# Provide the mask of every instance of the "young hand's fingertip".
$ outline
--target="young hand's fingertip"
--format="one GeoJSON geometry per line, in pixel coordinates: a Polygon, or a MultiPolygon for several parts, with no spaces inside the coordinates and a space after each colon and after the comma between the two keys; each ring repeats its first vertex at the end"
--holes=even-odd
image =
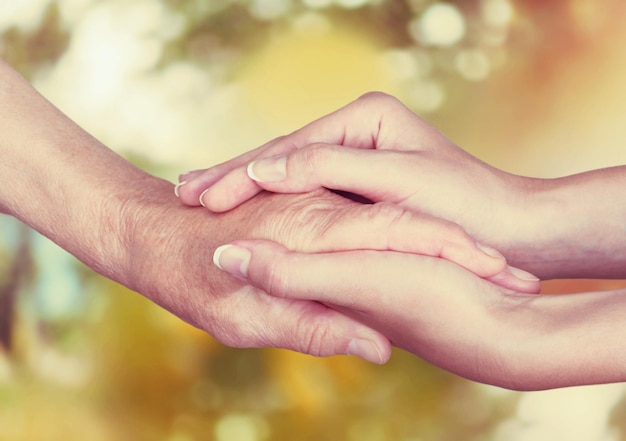
{"type": "Polygon", "coordinates": [[[248,164],[246,171],[249,178],[256,182],[276,182],[284,180],[286,177],[286,166],[287,156],[280,156],[278,157],[273,157],[261,159],[257,161],[254,161],[248,164]]]}
{"type": "Polygon", "coordinates": [[[538,282],[541,280],[540,279],[531,273],[515,267],[509,266],[508,265],[507,269],[510,273],[518,279],[527,282],[538,282]]]}
{"type": "Polygon", "coordinates": [[[541,290],[541,280],[533,274],[515,267],[507,265],[507,269],[503,272],[504,276],[508,275],[511,288],[522,293],[529,294],[540,294],[541,290]]]}
{"type": "Polygon", "coordinates": [[[205,197],[210,189],[208,187],[207,189],[203,191],[200,195],[198,199],[201,206],[207,208],[207,206],[204,200],[205,197]]]}
{"type": "Polygon", "coordinates": [[[248,274],[248,268],[251,257],[251,251],[242,247],[230,244],[226,244],[218,247],[214,252],[213,257],[213,264],[219,269],[241,279],[246,279],[248,274]]]}
{"type": "Polygon", "coordinates": [[[256,182],[260,182],[261,178],[255,173],[254,168],[256,164],[257,160],[249,163],[246,169],[246,173],[250,179],[251,179],[256,182]]]}
{"type": "Polygon", "coordinates": [[[179,191],[180,187],[181,187],[188,183],[188,181],[184,180],[175,185],[174,190],[175,196],[180,199],[180,195],[179,191]]]}
{"type": "Polygon", "coordinates": [[[187,176],[192,173],[190,172],[185,172],[178,175],[178,182],[181,183],[187,180],[187,176]]]}

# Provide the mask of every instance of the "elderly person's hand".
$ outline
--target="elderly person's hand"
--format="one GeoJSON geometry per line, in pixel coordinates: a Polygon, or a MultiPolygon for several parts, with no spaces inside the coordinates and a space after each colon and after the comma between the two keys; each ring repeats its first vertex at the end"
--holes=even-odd
{"type": "MultiPolygon", "coordinates": [[[[377,363],[385,362],[389,356],[389,342],[383,335],[317,302],[275,298],[220,273],[212,264],[212,255],[217,245],[240,236],[271,238],[304,250],[311,241],[322,247],[329,243],[323,238],[350,226],[335,205],[322,196],[277,196],[252,202],[228,214],[212,215],[182,206],[174,195],[173,185],[149,175],[138,169],[88,135],[43,98],[23,78],[0,60],[0,171],[3,181],[0,191],[0,210],[19,219],[63,247],[96,271],[144,295],[188,322],[207,331],[224,343],[239,347],[275,346],[317,355],[354,354],[377,363]]],[[[503,263],[491,258],[497,266],[503,263]]]]}
{"type": "MultiPolygon", "coordinates": [[[[229,213],[213,214],[181,205],[174,195],[173,185],[141,171],[88,135],[36,92],[30,85],[6,64],[0,61],[0,171],[3,181],[0,191],[0,210],[17,218],[47,236],[98,272],[144,295],[188,322],[207,331],[224,343],[239,347],[275,346],[317,355],[354,354],[380,364],[389,358],[390,344],[384,336],[353,319],[315,301],[276,298],[221,273],[210,262],[219,244],[241,237],[275,240],[297,251],[314,252],[351,248],[391,249],[440,255],[467,266],[484,275],[497,277],[506,266],[505,259],[477,246],[458,226],[415,214],[390,203],[368,206],[358,204],[324,190],[304,195],[263,195],[229,213]]],[[[535,284],[512,278],[514,284],[536,288],[535,284]]]]}
{"type": "MultiPolygon", "coordinates": [[[[230,346],[241,347],[269,346],[286,348],[315,355],[354,354],[376,363],[384,363],[390,355],[389,341],[380,334],[314,299],[294,299],[275,297],[242,281],[227,277],[211,264],[213,254],[219,244],[241,237],[275,240],[294,250],[305,252],[333,252],[344,249],[394,250],[405,253],[418,252],[456,261],[495,279],[502,278],[501,283],[537,293],[540,285],[536,280],[519,279],[505,268],[505,259],[485,252],[456,225],[440,221],[399,208],[393,204],[361,205],[325,190],[320,190],[300,195],[273,195],[265,192],[228,213],[214,214],[181,205],[174,195],[171,185],[143,182],[142,195],[125,203],[134,207],[124,213],[131,226],[131,234],[120,243],[132,257],[121,269],[124,283],[230,346]]],[[[357,279],[373,269],[353,261],[350,274],[357,279]]],[[[332,284],[334,275],[321,272],[316,275],[332,284]]]]}

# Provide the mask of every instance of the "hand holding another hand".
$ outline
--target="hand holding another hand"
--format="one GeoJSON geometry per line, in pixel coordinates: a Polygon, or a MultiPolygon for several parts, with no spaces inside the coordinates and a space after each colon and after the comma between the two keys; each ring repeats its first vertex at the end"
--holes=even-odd
{"type": "MultiPolygon", "coordinates": [[[[553,179],[533,179],[513,175],[496,169],[467,154],[393,98],[380,94],[369,94],[334,113],[233,160],[206,171],[196,171],[182,176],[178,190],[183,203],[204,206],[215,212],[229,210],[263,190],[281,193],[301,193],[324,187],[366,197],[376,206],[382,203],[416,213],[429,222],[440,222],[439,229],[455,231],[466,252],[476,251],[475,241],[500,250],[510,262],[547,277],[624,278],[625,251],[623,222],[626,206],[621,195],[626,179],[626,167],[614,167],[553,179]]],[[[538,290],[538,281],[526,273],[510,269],[491,276],[462,255],[432,251],[432,247],[446,242],[447,235],[426,235],[418,248],[414,246],[410,235],[399,236],[404,248],[394,241],[387,251],[347,245],[333,252],[304,253],[266,241],[235,241],[218,252],[217,263],[226,271],[279,298],[314,299],[385,334],[392,343],[463,377],[512,389],[529,390],[623,381],[626,358],[620,330],[626,319],[623,290],[574,294],[565,296],[538,296],[522,294],[538,290]],[[516,281],[510,278],[511,270],[519,275],[516,281]],[[238,263],[233,267],[233,250],[238,263]]],[[[360,231],[352,236],[366,237],[360,231]]]]}
{"type": "MultiPolygon", "coordinates": [[[[438,222],[437,231],[457,230],[450,238],[464,237],[463,244],[469,250],[477,246],[495,256],[503,256],[493,249],[508,248],[512,234],[508,231],[525,210],[518,178],[499,171],[475,159],[454,145],[442,135],[411,112],[396,99],[383,94],[373,93],[365,96],[343,108],[289,135],[272,141],[235,159],[207,170],[198,170],[181,176],[182,182],[177,187],[177,193],[183,202],[191,206],[203,205],[213,212],[222,212],[232,209],[263,190],[280,193],[302,193],[322,188],[344,191],[396,209],[420,213],[424,230],[421,235],[397,237],[389,249],[441,257],[453,261],[478,275],[508,288],[529,292],[538,292],[538,278],[511,266],[502,266],[498,272],[481,267],[482,263],[460,256],[461,247],[459,241],[453,246],[445,234],[428,234],[438,222]]],[[[363,236],[355,231],[352,236],[363,236]]]]}
{"type": "Polygon", "coordinates": [[[516,390],[537,390],[571,386],[625,381],[624,364],[626,360],[621,329],[626,321],[626,310],[623,306],[624,290],[557,296],[541,296],[519,293],[488,282],[446,260],[412,254],[384,251],[358,250],[327,253],[296,253],[272,241],[234,241],[215,256],[219,267],[279,299],[312,299],[329,306],[379,331],[388,337],[393,345],[415,354],[439,367],[471,380],[516,390]]]}
{"type": "MultiPolygon", "coordinates": [[[[277,241],[292,250],[305,253],[332,253],[346,249],[364,249],[440,255],[471,267],[478,272],[498,278],[505,274],[502,281],[530,292],[537,292],[538,282],[520,280],[504,270],[506,263],[502,257],[483,250],[456,225],[414,213],[390,203],[367,205],[357,203],[322,189],[299,195],[262,194],[228,213],[215,214],[182,206],[167,189],[157,182],[144,184],[136,199],[132,199],[133,213],[128,218],[134,219],[132,238],[124,241],[134,257],[125,272],[129,278],[124,283],[194,325],[205,330],[225,344],[236,347],[279,347],[320,356],[351,353],[376,363],[384,363],[390,357],[390,343],[382,333],[312,299],[294,299],[274,297],[242,281],[228,277],[210,264],[215,249],[219,245],[241,237],[277,241]]],[[[371,271],[365,265],[359,271],[371,271]]],[[[351,277],[361,277],[353,272],[351,277]]],[[[321,272],[318,277],[327,277],[321,272]]]]}
{"type": "MultiPolygon", "coordinates": [[[[413,353],[438,366],[471,380],[512,388],[532,387],[545,379],[530,377],[533,367],[542,358],[537,355],[524,360],[518,359],[525,346],[522,314],[508,312],[515,309],[528,309],[540,296],[520,294],[486,281],[445,260],[405,253],[359,250],[328,253],[295,253],[274,242],[245,240],[235,242],[222,248],[216,256],[216,263],[227,272],[280,299],[312,299],[329,306],[379,331],[388,337],[393,345],[413,353]]],[[[534,332],[531,326],[526,332],[530,336],[534,332]]]]}
{"type": "Polygon", "coordinates": [[[203,204],[213,212],[227,211],[264,189],[275,192],[302,192],[321,187],[347,191],[363,196],[375,202],[388,201],[460,224],[472,236],[499,249],[506,244],[510,217],[523,215],[528,179],[502,172],[469,155],[416,115],[395,98],[381,93],[370,93],[340,109],[286,136],[278,138],[233,160],[209,169],[192,172],[181,177],[184,183],[178,189],[182,202],[191,205],[203,204]]]}

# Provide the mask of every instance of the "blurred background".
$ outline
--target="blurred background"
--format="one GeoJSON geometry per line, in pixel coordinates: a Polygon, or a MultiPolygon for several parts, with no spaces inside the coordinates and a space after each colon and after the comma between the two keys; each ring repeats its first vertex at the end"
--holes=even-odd
{"type": "MultiPolygon", "coordinates": [[[[469,152],[500,168],[522,174],[547,178],[626,162],[626,88],[622,82],[626,75],[626,4],[621,0],[469,0],[465,1],[397,0],[0,0],[0,55],[26,76],[45,96],[103,142],[144,169],[173,181],[182,172],[215,164],[293,130],[373,89],[394,94],[469,152]]],[[[92,273],[54,245],[9,218],[1,218],[0,231],[0,440],[262,441],[267,440],[424,441],[553,441],[609,441],[626,439],[626,388],[621,384],[532,393],[517,393],[465,381],[398,350],[382,368],[348,357],[319,359],[278,350],[235,350],[226,348],[135,294],[92,273]]],[[[553,281],[544,284],[545,295],[621,286],[611,281],[553,281]]]]}

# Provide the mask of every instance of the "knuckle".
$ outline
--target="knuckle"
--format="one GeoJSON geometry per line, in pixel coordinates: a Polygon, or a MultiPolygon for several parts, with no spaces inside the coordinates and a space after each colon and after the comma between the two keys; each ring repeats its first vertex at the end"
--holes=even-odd
{"type": "Polygon", "coordinates": [[[299,154],[302,164],[308,169],[314,170],[325,163],[327,156],[329,145],[322,143],[314,143],[307,146],[307,148],[299,150],[299,154]]]}
{"type": "Polygon", "coordinates": [[[388,228],[391,228],[396,226],[411,215],[410,211],[392,202],[381,202],[370,205],[369,214],[372,220],[383,225],[388,228]]]}
{"type": "Polygon", "coordinates": [[[455,241],[466,242],[464,241],[470,240],[470,236],[463,227],[459,224],[455,222],[447,221],[440,221],[442,230],[445,237],[453,239],[455,241]]]}
{"type": "Polygon", "coordinates": [[[377,105],[384,104],[389,105],[391,104],[396,105],[400,101],[393,96],[383,92],[377,91],[372,91],[364,94],[360,96],[357,100],[368,105],[377,105]]]}
{"type": "Polygon", "coordinates": [[[283,266],[279,264],[281,258],[277,258],[271,262],[267,262],[262,266],[260,274],[261,281],[261,285],[268,294],[274,297],[285,297],[285,294],[289,292],[289,271],[284,270],[283,266]]]}
{"type": "Polygon", "coordinates": [[[428,255],[439,256],[449,251],[466,247],[474,242],[470,235],[457,223],[438,219],[425,215],[417,214],[406,208],[391,202],[381,202],[368,206],[367,221],[371,223],[379,236],[385,240],[387,249],[402,250],[406,248],[407,236],[421,238],[419,245],[421,251],[428,255]]]}
{"type": "Polygon", "coordinates": [[[460,225],[454,222],[445,222],[441,224],[442,234],[442,240],[446,245],[451,246],[466,246],[470,244],[474,243],[474,241],[467,231],[460,225]]]}
{"type": "Polygon", "coordinates": [[[403,232],[403,225],[412,218],[412,212],[394,203],[388,202],[380,202],[369,206],[368,220],[374,225],[379,232],[380,237],[384,237],[385,243],[387,249],[395,249],[397,243],[400,243],[405,240],[403,232]]]}
{"type": "Polygon", "coordinates": [[[302,352],[314,356],[323,356],[334,355],[328,348],[327,343],[332,339],[329,327],[324,323],[319,323],[311,324],[310,320],[304,317],[302,317],[298,328],[301,334],[300,339],[303,345],[302,352]]]}
{"type": "Polygon", "coordinates": [[[374,109],[379,113],[385,113],[405,107],[403,103],[397,98],[384,92],[375,91],[369,92],[361,96],[357,101],[360,105],[374,109]]]}
{"type": "Polygon", "coordinates": [[[290,137],[287,135],[283,135],[276,138],[267,144],[266,148],[262,151],[258,157],[263,157],[263,158],[277,155],[292,151],[297,149],[295,145],[291,141],[290,137]]]}
{"type": "Polygon", "coordinates": [[[297,195],[272,195],[271,206],[265,211],[273,214],[263,218],[255,227],[255,237],[275,241],[294,251],[314,251],[318,249],[318,242],[326,230],[332,226],[337,217],[336,200],[332,194],[324,189],[318,189],[310,192],[297,195]]]}
{"type": "Polygon", "coordinates": [[[473,249],[475,242],[462,226],[454,222],[435,220],[438,222],[436,235],[433,238],[433,254],[442,257],[456,261],[461,256],[465,256],[466,251],[473,249]]]}

